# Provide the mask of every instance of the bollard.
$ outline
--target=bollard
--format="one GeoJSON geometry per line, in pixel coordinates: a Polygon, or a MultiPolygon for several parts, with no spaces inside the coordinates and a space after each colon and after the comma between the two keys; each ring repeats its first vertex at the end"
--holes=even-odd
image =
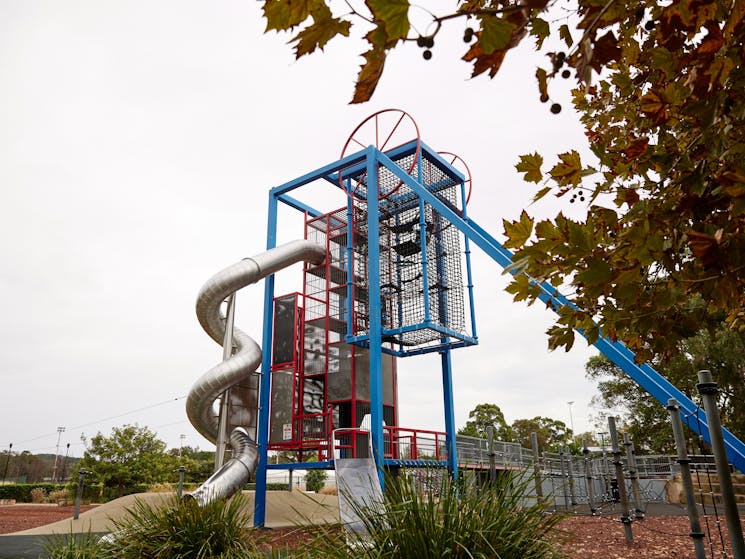
{"type": "Polygon", "coordinates": [[[615,467],[617,484],[618,485],[619,497],[622,509],[621,523],[623,522],[626,541],[633,542],[633,534],[631,526],[632,519],[629,515],[629,506],[622,461],[615,421],[615,417],[609,416],[608,421],[612,447],[612,451],[614,459],[613,463],[615,467]]]}
{"type": "Polygon", "coordinates": [[[80,511],[80,507],[82,495],[84,484],[84,479],[87,473],[87,472],[83,467],[79,471],[77,491],[74,506],[74,514],[73,519],[76,520],[78,519],[80,511]]]}

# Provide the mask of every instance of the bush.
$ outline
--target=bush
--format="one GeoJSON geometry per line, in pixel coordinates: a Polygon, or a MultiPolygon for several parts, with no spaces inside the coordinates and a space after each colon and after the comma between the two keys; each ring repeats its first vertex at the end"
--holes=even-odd
{"type": "Polygon", "coordinates": [[[308,470],[305,476],[305,486],[307,491],[317,492],[324,487],[327,476],[327,472],[323,470],[317,469],[308,470]]]}
{"type": "Polygon", "coordinates": [[[12,484],[0,485],[0,499],[14,499],[18,502],[32,502],[31,492],[35,489],[40,488],[46,492],[63,489],[63,486],[58,484],[42,483],[36,483],[34,484],[12,484]]]}
{"type": "Polygon", "coordinates": [[[119,559],[163,558],[206,559],[210,558],[231,559],[259,557],[247,539],[249,520],[243,510],[245,501],[240,494],[227,501],[220,499],[201,508],[191,499],[179,500],[174,498],[165,503],[150,505],[138,499],[122,519],[114,522],[114,531],[103,547],[104,552],[119,559]]]}
{"type": "Polygon", "coordinates": [[[360,504],[356,511],[369,535],[362,545],[353,539],[348,540],[328,528],[313,542],[314,557],[361,558],[379,558],[444,557],[457,559],[498,557],[502,559],[552,559],[562,556],[556,549],[556,524],[562,519],[562,515],[547,515],[542,505],[523,506],[522,498],[529,486],[529,480],[504,472],[495,484],[480,489],[453,483],[446,477],[442,483],[421,493],[410,480],[405,478],[389,479],[386,486],[385,505],[381,511],[360,504]]]}
{"type": "Polygon", "coordinates": [[[30,493],[31,501],[34,503],[44,503],[47,499],[47,490],[41,487],[37,487],[32,489],[30,493]]]}
{"type": "Polygon", "coordinates": [[[76,534],[70,533],[69,535],[59,534],[54,534],[49,536],[43,547],[49,559],[98,559],[102,557],[102,546],[97,538],[93,535],[89,532],[81,534],[76,534]]]}

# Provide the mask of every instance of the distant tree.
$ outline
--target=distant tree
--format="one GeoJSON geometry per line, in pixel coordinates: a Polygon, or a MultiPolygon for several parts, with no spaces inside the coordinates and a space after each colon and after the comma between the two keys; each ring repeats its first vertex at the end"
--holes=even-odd
{"type": "Polygon", "coordinates": [[[513,422],[511,426],[511,430],[515,441],[520,443],[524,448],[531,448],[532,444],[531,438],[531,434],[535,432],[537,436],[539,449],[546,450],[556,451],[560,445],[565,445],[571,443],[572,439],[572,431],[566,424],[561,421],[552,419],[547,417],[537,416],[531,419],[518,419],[513,422]]]}
{"type": "Polygon", "coordinates": [[[328,475],[325,470],[317,469],[311,469],[313,470],[308,470],[305,476],[305,486],[307,491],[312,491],[316,492],[323,488],[328,475]]]}
{"type": "Polygon", "coordinates": [[[181,449],[181,456],[179,459],[179,448],[170,449],[168,453],[175,461],[176,467],[183,466],[185,470],[184,480],[187,482],[200,483],[208,478],[214,472],[215,460],[215,451],[203,451],[198,448],[193,448],[189,446],[183,446],[181,449]]]}
{"type": "Polygon", "coordinates": [[[83,457],[77,466],[93,472],[96,477],[108,488],[115,488],[119,496],[124,495],[126,489],[138,484],[168,481],[173,478],[173,470],[179,466],[176,458],[166,453],[166,444],[157,438],[155,434],[146,427],[135,424],[113,428],[111,435],[107,437],[100,433],[90,439],[83,457]]]}
{"type": "Polygon", "coordinates": [[[497,404],[482,403],[476,406],[469,414],[469,419],[463,427],[458,430],[458,434],[482,438],[487,438],[487,432],[486,428],[490,425],[494,427],[494,437],[499,440],[504,441],[512,441],[512,435],[511,430],[505,419],[502,411],[497,404]]]}

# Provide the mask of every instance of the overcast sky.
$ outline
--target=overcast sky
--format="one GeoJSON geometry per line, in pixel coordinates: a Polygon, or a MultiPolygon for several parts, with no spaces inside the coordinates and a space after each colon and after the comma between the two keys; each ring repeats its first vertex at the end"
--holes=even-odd
{"type": "MultiPolygon", "coordinates": [[[[365,45],[355,39],[332,42],[323,53],[295,62],[286,35],[265,34],[258,1],[69,1],[3,0],[0,9],[0,450],[55,452],[58,425],[66,427],[59,444],[78,457],[84,450],[80,439],[128,422],[149,426],[173,448],[183,444],[212,448],[187,422],[184,397],[195,379],[221,359],[221,349],[201,331],[193,311],[197,291],[214,272],[265,247],[267,189],[338,159],[348,135],[369,113],[394,106],[412,114],[427,145],[459,154],[470,166],[474,182],[469,215],[501,240],[502,218],[514,219],[529,204],[535,190],[523,183],[514,168],[520,154],[539,150],[552,163],[555,153],[571,148],[584,149],[582,130],[570,109],[568,89],[553,92],[565,109],[555,116],[539,101],[533,75],[537,61],[526,44],[522,54],[511,53],[497,79],[469,79],[470,67],[460,60],[463,25],[454,22],[438,41],[428,62],[414,44],[392,53],[372,102],[359,106],[348,105],[365,45]]],[[[500,268],[476,248],[473,257],[479,346],[453,352],[456,425],[463,426],[472,407],[483,402],[498,403],[508,420],[544,415],[570,423],[570,401],[576,432],[591,429],[589,402],[596,388],[584,378],[584,362],[596,352],[579,339],[572,352],[548,352],[545,332],[553,316],[545,309],[512,302],[500,268]]],[[[414,356],[399,363],[399,413],[401,426],[444,429],[439,358],[414,356]]],[[[262,288],[240,292],[236,325],[260,340],[262,288]]],[[[531,207],[539,216],[583,211],[562,198],[531,207]]],[[[301,290],[302,270],[297,266],[280,273],[278,292],[301,290]]],[[[302,237],[302,226],[289,223],[281,232],[285,240],[302,237]]]]}

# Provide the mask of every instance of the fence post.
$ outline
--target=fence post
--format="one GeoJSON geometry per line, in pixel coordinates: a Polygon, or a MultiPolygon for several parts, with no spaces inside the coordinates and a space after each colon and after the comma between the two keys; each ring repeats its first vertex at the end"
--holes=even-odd
{"type": "Polygon", "coordinates": [[[633,444],[630,440],[628,433],[623,433],[623,443],[626,449],[627,462],[633,497],[635,504],[634,516],[637,520],[641,520],[645,517],[638,477],[638,473],[636,463],[633,444]]]}
{"type": "Polygon", "coordinates": [[[727,457],[723,439],[721,423],[716,401],[717,395],[719,391],[717,383],[713,381],[712,373],[707,370],[700,370],[698,374],[699,381],[697,389],[702,398],[704,410],[707,416],[712,450],[715,459],[717,472],[719,477],[720,491],[725,511],[726,522],[734,559],[745,559],[745,544],[737,506],[734,495],[729,467],[729,461],[727,457]]]}
{"type": "Polygon", "coordinates": [[[677,462],[680,468],[682,482],[686,500],[686,506],[689,518],[691,530],[689,535],[693,539],[696,559],[706,559],[706,552],[703,539],[705,535],[702,531],[698,510],[696,505],[693,485],[690,468],[690,459],[687,454],[685,437],[678,404],[675,399],[669,399],[667,407],[670,416],[677,453],[677,462]]]}
{"type": "Polygon", "coordinates": [[[79,472],[77,489],[74,506],[74,514],[73,519],[77,520],[79,516],[80,510],[81,500],[83,489],[84,483],[84,479],[87,472],[84,468],[80,468],[79,472]]]}
{"type": "Polygon", "coordinates": [[[584,438],[582,441],[584,461],[585,474],[588,496],[588,503],[589,509],[592,515],[595,515],[596,509],[594,505],[594,496],[593,479],[591,473],[591,465],[589,457],[589,450],[587,446],[587,442],[584,438]]]}
{"type": "Polygon", "coordinates": [[[496,484],[496,457],[494,447],[494,428],[491,424],[486,427],[487,435],[487,439],[489,459],[489,480],[491,484],[496,484]]]}
{"type": "Polygon", "coordinates": [[[533,464],[535,479],[536,494],[539,500],[543,500],[543,493],[541,473],[539,458],[539,453],[537,433],[533,432],[531,434],[531,442],[533,457],[533,464]]]}
{"type": "Polygon", "coordinates": [[[569,510],[569,498],[568,493],[567,480],[565,471],[564,458],[564,447],[560,445],[559,450],[559,454],[560,470],[562,487],[565,507],[565,510],[569,510]]]}
{"type": "Polygon", "coordinates": [[[628,542],[633,542],[633,535],[631,527],[632,519],[629,515],[629,506],[623,470],[623,464],[621,460],[621,455],[615,421],[615,417],[609,416],[608,420],[613,456],[620,501],[622,509],[621,521],[624,526],[625,537],[628,542]]]}

